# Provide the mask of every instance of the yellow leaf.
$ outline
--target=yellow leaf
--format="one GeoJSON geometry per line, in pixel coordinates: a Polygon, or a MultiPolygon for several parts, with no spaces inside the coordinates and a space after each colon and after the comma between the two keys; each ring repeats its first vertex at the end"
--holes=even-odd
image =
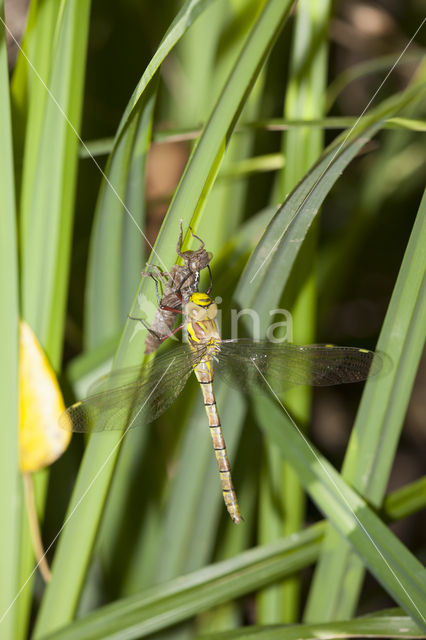
{"type": "Polygon", "coordinates": [[[63,398],[55,375],[36,337],[27,323],[20,321],[20,362],[19,381],[20,403],[20,431],[19,435],[20,457],[20,468],[23,473],[36,471],[52,463],[65,451],[72,435],[58,426],[58,418],[65,409],[63,398]]]}

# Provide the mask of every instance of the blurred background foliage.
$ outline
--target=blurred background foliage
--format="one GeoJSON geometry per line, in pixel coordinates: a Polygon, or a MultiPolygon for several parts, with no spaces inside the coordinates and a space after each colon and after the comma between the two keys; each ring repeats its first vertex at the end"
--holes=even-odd
{"type": "MultiPolygon", "coordinates": [[[[192,224],[213,254],[213,293],[223,298],[222,335],[230,335],[229,308],[244,299],[245,267],[277,209],[300,180],[309,181],[309,170],[340,131],[357,124],[358,116],[375,109],[376,136],[366,128],[366,142],[333,187],[332,180],[311,204],[322,213],[304,228],[304,242],[286,282],[269,282],[279,293],[280,306],[293,310],[295,342],[328,342],[375,349],[380,334],[404,326],[397,339],[403,346],[415,335],[408,364],[393,353],[397,376],[410,379],[398,400],[400,417],[389,443],[376,442],[375,456],[386,455],[386,468],[379,472],[384,491],[374,496],[353,477],[342,476],[387,521],[405,518],[390,527],[414,557],[424,558],[424,482],[402,496],[402,511],[394,514],[383,496],[417,481],[424,472],[425,363],[423,345],[424,292],[424,199],[426,155],[424,140],[425,27],[421,28],[390,75],[386,75],[425,18],[421,1],[300,1],[298,10],[291,2],[232,1],[200,2],[92,1],[75,3],[31,2],[32,20],[26,1],[5,2],[11,96],[21,311],[40,339],[61,381],[67,405],[84,395],[90,382],[111,365],[136,364],[143,355],[143,338],[126,319],[132,309],[140,313],[156,300],[149,282],[139,289],[140,271],[147,260],[168,268],[174,263],[179,217],[192,224]],[[22,44],[54,94],[64,86],[65,111],[82,137],[55,149],[59,135],[45,106],[40,108],[42,124],[35,117],[35,92],[38,79],[31,75],[13,37],[22,44]],[[389,304],[399,274],[414,283],[413,267],[419,275],[411,293],[413,312],[405,326],[391,317],[389,304]],[[174,19],[182,33],[158,70],[152,68],[146,85],[137,84],[174,19]],[[66,219],[59,203],[53,213],[44,213],[42,197],[53,201],[50,164],[63,167],[66,219]],[[31,297],[31,276],[44,292],[52,268],[60,275],[50,304],[31,297]],[[412,268],[405,251],[417,217],[412,268]],[[48,246],[55,246],[51,264],[46,259],[48,246]],[[38,268],[34,267],[31,250],[39,254],[38,268]],[[107,189],[104,171],[117,191],[107,189]],[[407,86],[413,94],[398,101],[407,86]],[[297,120],[314,121],[301,127],[297,120]]],[[[55,556],[52,584],[45,588],[38,575],[26,586],[3,637],[25,638],[28,625],[35,638],[136,638],[165,629],[161,635],[181,638],[235,629],[244,624],[306,623],[309,635],[321,621],[339,628],[339,621],[403,603],[355,543],[355,547],[374,576],[365,573],[351,551],[344,575],[323,575],[316,586],[312,563],[320,556],[325,524],[312,543],[303,541],[323,514],[334,526],[332,501],[310,492],[308,475],[295,471],[275,440],[262,436],[259,413],[278,424],[268,407],[256,406],[218,383],[218,401],[245,523],[235,528],[223,508],[199,392],[193,381],[168,412],[142,433],[129,433],[124,443],[96,435],[87,448],[83,437],[74,437],[67,453],[36,481],[44,538],[50,562],[55,556]],[[278,550],[268,565],[259,555],[278,539],[287,544],[293,532],[300,559],[278,550]],[[211,562],[229,560],[229,578],[215,582],[211,562]],[[57,543],[57,533],[82,496],[86,503],[57,543]],[[346,605],[321,605],[321,596],[345,590],[346,605]],[[172,580],[207,566],[206,573],[193,574],[194,584],[172,580]],[[244,550],[258,546],[259,558],[245,559],[244,550]],[[102,608],[117,599],[124,609],[102,608]],[[204,591],[212,579],[212,596],[204,591]]],[[[304,392],[288,397],[288,405],[298,424],[336,470],[342,467],[363,389],[361,384],[304,392]]],[[[30,574],[35,561],[21,548],[20,567],[4,592],[3,607],[30,574]]],[[[364,633],[392,636],[399,612],[366,624],[364,633]]],[[[380,525],[372,522],[373,540],[382,541],[380,525]]],[[[342,173],[349,161],[342,161],[335,170],[342,173]]],[[[421,632],[407,625],[410,638],[421,632]]],[[[331,160],[322,173],[331,175],[331,160]]]]}

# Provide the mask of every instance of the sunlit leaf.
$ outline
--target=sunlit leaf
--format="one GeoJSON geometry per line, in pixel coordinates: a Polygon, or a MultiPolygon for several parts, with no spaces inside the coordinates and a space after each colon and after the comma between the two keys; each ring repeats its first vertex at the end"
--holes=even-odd
{"type": "Polygon", "coordinates": [[[20,362],[19,381],[20,403],[20,430],[19,434],[20,454],[20,466],[22,472],[34,472],[52,463],[66,450],[72,434],[60,428],[58,424],[59,415],[65,410],[63,398],[55,375],[35,335],[27,323],[21,320],[20,329],[20,362]]]}

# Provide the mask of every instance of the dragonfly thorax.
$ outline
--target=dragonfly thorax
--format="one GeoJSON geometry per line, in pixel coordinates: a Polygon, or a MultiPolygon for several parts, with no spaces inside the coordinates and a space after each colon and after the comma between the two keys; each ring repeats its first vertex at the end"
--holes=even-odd
{"type": "Polygon", "coordinates": [[[220,336],[218,332],[215,320],[217,313],[217,306],[207,294],[197,292],[191,295],[189,301],[185,307],[185,313],[188,319],[187,328],[189,343],[193,348],[202,345],[209,347],[210,356],[214,355],[219,350],[220,336]]]}

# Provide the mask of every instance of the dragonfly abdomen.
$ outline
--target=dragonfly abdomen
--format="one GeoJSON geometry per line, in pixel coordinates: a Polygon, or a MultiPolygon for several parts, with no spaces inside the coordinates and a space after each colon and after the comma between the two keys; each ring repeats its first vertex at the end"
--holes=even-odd
{"type": "Polygon", "coordinates": [[[212,361],[204,362],[199,363],[195,369],[195,373],[200,384],[202,392],[215,454],[218,466],[220,476],[223,498],[227,509],[234,523],[238,524],[242,519],[236,495],[232,481],[230,464],[228,459],[225,442],[215,399],[212,383],[212,361]]]}

